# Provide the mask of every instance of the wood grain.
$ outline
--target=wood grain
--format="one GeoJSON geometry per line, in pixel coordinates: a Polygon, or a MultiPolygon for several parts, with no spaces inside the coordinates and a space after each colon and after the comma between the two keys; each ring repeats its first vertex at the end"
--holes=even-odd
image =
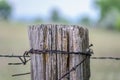
{"type": "MultiPolygon", "coordinates": [[[[40,24],[42,25],[38,25],[30,26],[28,30],[30,45],[31,48],[41,50],[57,50],[71,52],[86,52],[87,47],[88,49],[89,41],[88,30],[77,25],[66,25],[48,24],[40,24]]],[[[57,80],[61,78],[64,74],[75,66],[83,60],[86,56],[85,56],[78,54],[58,54],[58,52],[54,53],[46,52],[48,53],[36,54],[31,54],[31,79],[34,80],[57,80]]],[[[88,57],[86,61],[78,67],[77,68],[77,69],[73,71],[61,80],[89,80],[90,78],[90,58],[88,57]]]]}

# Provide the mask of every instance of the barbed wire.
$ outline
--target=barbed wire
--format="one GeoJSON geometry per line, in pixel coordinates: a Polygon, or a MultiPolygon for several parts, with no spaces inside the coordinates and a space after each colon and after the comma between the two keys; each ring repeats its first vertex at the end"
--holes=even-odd
{"type": "MultiPolygon", "coordinates": [[[[19,58],[21,62],[22,63],[8,63],[8,65],[19,65],[23,64],[24,65],[29,61],[32,59],[27,59],[29,60],[23,58],[30,58],[30,56],[28,55],[0,55],[0,57],[14,58],[19,58]],[[21,59],[22,59],[22,60],[21,61],[21,59]]],[[[95,59],[102,60],[106,60],[104,59],[108,60],[106,59],[111,60],[120,60],[120,57],[105,57],[101,56],[103,57],[91,57],[89,58],[94,60],[95,59]]],[[[59,79],[57,80],[60,80],[69,74],[71,73],[69,72],[72,72],[74,70],[84,62],[87,58],[83,59],[80,63],[75,66],[70,70],[67,72],[59,79]]],[[[12,75],[13,77],[18,76],[27,75],[32,73],[28,72],[26,73],[16,74],[12,75]]]]}
{"type": "Polygon", "coordinates": [[[25,73],[17,74],[12,75],[12,77],[25,75],[32,74],[29,72],[25,73]]]}
{"type": "Polygon", "coordinates": [[[99,59],[100,60],[105,59],[116,60],[120,60],[120,57],[91,57],[91,59],[99,59]]]}
{"type": "MultiPolygon", "coordinates": [[[[62,79],[73,71],[77,69],[76,68],[82,64],[87,58],[87,57],[84,59],[78,64],[68,71],[59,79],[57,80],[61,80],[62,79]]],[[[103,59],[116,60],[120,60],[120,58],[116,57],[92,57],[89,59],[100,59],[98,60],[103,59]]],[[[18,76],[27,75],[32,73],[28,72],[26,73],[16,74],[12,75],[13,77],[18,76]]],[[[29,57],[31,56],[26,56],[29,57]]],[[[30,60],[30,59],[29,58],[29,60],[30,60]]]]}
{"type": "Polygon", "coordinates": [[[18,58],[20,61],[20,63],[8,63],[8,65],[19,65],[23,64],[24,65],[29,61],[32,59],[28,59],[28,60],[25,58],[30,58],[30,56],[25,54],[21,55],[15,55],[11,54],[13,55],[0,55],[0,57],[9,58],[18,58]]]}
{"type": "MultiPolygon", "coordinates": [[[[22,55],[0,55],[0,57],[15,58],[17,58],[22,62],[18,63],[8,63],[8,65],[22,65],[20,64],[27,65],[25,64],[31,60],[30,57],[29,53],[30,54],[44,54],[49,53],[49,54],[53,53],[60,54],[80,54],[86,56],[86,58],[85,58],[79,63],[73,67],[71,68],[73,69],[71,69],[65,73],[62,77],[59,77],[61,78],[57,80],[61,80],[62,79],[73,71],[77,69],[76,68],[82,64],[87,58],[87,57],[92,55],[93,53],[92,49],[89,48],[94,45],[91,44],[86,51],[87,52],[71,52],[56,50],[37,50],[31,49],[28,51],[24,51],[26,52],[22,55]],[[30,59],[27,59],[28,58],[30,59]]],[[[103,59],[116,60],[120,60],[120,57],[88,57],[91,59],[97,59],[102,60],[103,59]]],[[[17,74],[12,75],[14,78],[14,76],[18,76],[30,74],[30,72],[25,73],[17,74]]]]}
{"type": "MultiPolygon", "coordinates": [[[[103,59],[107,59],[116,60],[120,60],[120,57],[107,57],[99,56],[101,57],[97,56],[98,57],[94,56],[96,57],[90,57],[90,59],[101,59],[99,60],[103,59]]],[[[15,58],[22,57],[20,58],[24,57],[29,58],[30,56],[17,55],[0,55],[0,57],[6,57],[11,58],[15,58]]],[[[30,58],[29,60],[31,60],[30,58]]]]}
{"type": "Polygon", "coordinates": [[[61,80],[62,79],[73,71],[77,69],[76,68],[82,64],[87,58],[87,55],[86,58],[84,58],[81,62],[76,65],[77,66],[72,67],[72,69],[71,69],[67,72],[61,77],[59,77],[61,78],[57,80],[61,80]]]}

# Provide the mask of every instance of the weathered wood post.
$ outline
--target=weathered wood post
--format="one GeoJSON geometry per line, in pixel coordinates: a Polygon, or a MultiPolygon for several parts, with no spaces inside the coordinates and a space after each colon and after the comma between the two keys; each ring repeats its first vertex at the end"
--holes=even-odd
{"type": "MultiPolygon", "coordinates": [[[[66,53],[68,54],[63,54],[62,51],[65,52],[85,52],[89,45],[88,30],[76,25],[64,25],[46,24],[42,24],[40,25],[34,25],[30,27],[29,28],[29,37],[31,48],[35,49],[36,50],[53,50],[55,51],[53,52],[44,52],[40,54],[31,54],[31,76],[32,80],[59,80],[64,74],[70,70],[75,66],[81,62],[85,57],[86,59],[86,55],[76,54],[72,54],[66,53]],[[55,52],[56,49],[57,52],[55,52]]],[[[90,76],[90,57],[88,57],[83,63],[74,70],[68,74],[68,75],[61,79],[62,80],[89,80],[90,76]]]]}

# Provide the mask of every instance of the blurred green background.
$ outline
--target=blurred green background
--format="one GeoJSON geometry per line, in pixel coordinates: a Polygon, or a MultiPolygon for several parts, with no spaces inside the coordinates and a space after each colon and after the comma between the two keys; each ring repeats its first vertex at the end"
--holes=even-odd
{"type": "MultiPolygon", "coordinates": [[[[63,1],[65,0],[59,0],[55,1],[55,0],[51,1],[47,0],[42,1],[42,0],[13,0],[0,0],[0,54],[18,54],[22,55],[25,51],[29,49],[29,43],[27,30],[29,25],[45,23],[71,24],[80,25],[81,25],[88,28],[89,29],[90,43],[94,44],[94,47],[92,47],[94,51],[94,55],[92,56],[106,56],[120,57],[120,7],[119,2],[120,4],[120,0],[69,0],[63,1]]],[[[111,60],[91,60],[91,79],[89,80],[120,80],[120,70],[119,65],[120,67],[120,63],[119,61],[111,60]]],[[[28,72],[30,71],[30,63],[24,66],[23,65],[19,66],[11,66],[7,65],[7,63],[12,62],[19,62],[19,59],[0,58],[0,80],[30,80],[30,75],[21,76],[17,77],[11,77],[12,74],[28,72]]]]}

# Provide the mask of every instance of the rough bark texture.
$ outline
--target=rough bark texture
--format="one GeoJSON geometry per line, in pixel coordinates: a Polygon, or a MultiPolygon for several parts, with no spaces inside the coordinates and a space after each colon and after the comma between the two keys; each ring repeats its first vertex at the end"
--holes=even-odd
{"type": "MultiPolygon", "coordinates": [[[[76,25],[65,25],[41,24],[42,25],[30,26],[29,29],[29,37],[31,48],[41,50],[57,50],[71,52],[85,52],[88,47],[89,43],[88,30],[76,25]]],[[[70,54],[52,53],[43,53],[41,54],[31,54],[31,79],[34,80],[57,80],[68,71],[71,69],[83,60],[86,56],[85,56],[78,54],[70,54]]],[[[90,58],[86,58],[88,59],[78,67],[77,68],[77,69],[73,71],[61,80],[89,80],[90,76],[90,58]]]]}

